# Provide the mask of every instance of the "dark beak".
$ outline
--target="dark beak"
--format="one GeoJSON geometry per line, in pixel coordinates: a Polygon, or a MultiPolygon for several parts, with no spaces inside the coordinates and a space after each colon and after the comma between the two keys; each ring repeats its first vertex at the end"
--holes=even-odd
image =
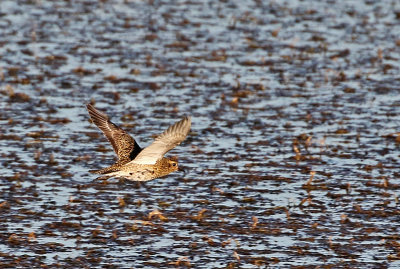
{"type": "Polygon", "coordinates": [[[185,176],[188,170],[188,168],[186,167],[179,166],[178,169],[178,171],[184,172],[183,173],[185,176]]]}

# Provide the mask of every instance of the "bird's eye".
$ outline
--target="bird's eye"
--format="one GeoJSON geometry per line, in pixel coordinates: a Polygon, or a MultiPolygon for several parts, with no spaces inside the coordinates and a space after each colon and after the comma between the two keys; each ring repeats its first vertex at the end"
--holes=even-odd
{"type": "Polygon", "coordinates": [[[176,163],[171,164],[174,166],[176,166],[176,163]]]}

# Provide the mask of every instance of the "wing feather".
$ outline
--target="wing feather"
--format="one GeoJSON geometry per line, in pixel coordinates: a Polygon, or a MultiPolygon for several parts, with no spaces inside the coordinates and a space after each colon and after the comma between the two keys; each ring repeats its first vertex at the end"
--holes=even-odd
{"type": "Polygon", "coordinates": [[[135,159],[129,163],[142,164],[154,164],[160,159],[164,156],[164,154],[178,145],[185,139],[190,130],[191,126],[191,117],[186,117],[171,126],[154,140],[152,144],[145,148],[139,153],[135,159]]]}
{"type": "Polygon", "coordinates": [[[119,162],[127,163],[135,158],[139,153],[142,149],[140,147],[132,137],[122,129],[110,121],[108,116],[104,113],[98,110],[91,104],[87,104],[87,109],[92,120],[96,125],[104,134],[112,146],[119,159],[119,162]]]}

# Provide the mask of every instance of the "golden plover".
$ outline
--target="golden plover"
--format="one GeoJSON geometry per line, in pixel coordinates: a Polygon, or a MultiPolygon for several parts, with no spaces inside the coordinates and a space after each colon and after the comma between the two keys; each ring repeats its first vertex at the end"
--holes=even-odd
{"type": "Polygon", "coordinates": [[[155,138],[152,144],[147,147],[142,149],[130,135],[109,120],[109,117],[104,113],[98,110],[92,104],[87,104],[87,109],[92,120],[104,134],[111,144],[118,157],[118,161],[114,164],[104,169],[89,171],[98,174],[103,174],[106,176],[124,178],[133,181],[147,181],[167,175],[174,171],[178,170],[178,161],[163,156],[169,151],[181,143],[186,137],[191,127],[191,117],[186,117],[171,126],[161,134],[155,138]]]}

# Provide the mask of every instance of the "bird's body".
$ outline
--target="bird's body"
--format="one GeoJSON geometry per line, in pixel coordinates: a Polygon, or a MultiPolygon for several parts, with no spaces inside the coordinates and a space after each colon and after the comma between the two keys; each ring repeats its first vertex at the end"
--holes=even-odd
{"type": "Polygon", "coordinates": [[[171,126],[164,132],[156,138],[154,142],[147,147],[142,149],[131,136],[109,120],[108,116],[95,108],[91,104],[87,104],[87,109],[92,120],[104,134],[112,145],[119,159],[116,163],[108,167],[98,170],[89,172],[105,175],[109,177],[116,177],[125,178],[132,181],[147,181],[167,175],[174,171],[178,170],[178,162],[164,156],[164,154],[182,142],[186,137],[189,132],[191,125],[191,121],[190,117],[186,117],[180,121],[171,126]]]}
{"type": "Polygon", "coordinates": [[[169,159],[164,157],[156,162],[156,164],[140,164],[130,163],[123,165],[116,166],[114,165],[108,168],[113,168],[112,171],[107,172],[108,176],[120,177],[125,178],[129,180],[136,181],[146,181],[161,177],[169,174],[174,171],[178,169],[177,163],[169,159]]]}

